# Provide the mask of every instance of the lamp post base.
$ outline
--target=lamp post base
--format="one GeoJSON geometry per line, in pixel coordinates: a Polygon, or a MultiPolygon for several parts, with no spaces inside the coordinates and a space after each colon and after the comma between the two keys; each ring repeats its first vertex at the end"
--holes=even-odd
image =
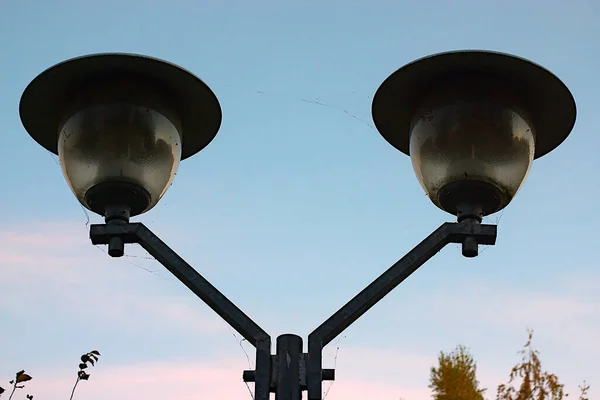
{"type": "Polygon", "coordinates": [[[301,378],[300,371],[303,342],[301,337],[292,334],[278,336],[276,344],[275,375],[276,386],[275,389],[275,400],[302,400],[302,389],[300,385],[301,378]]]}
{"type": "MultiPolygon", "coordinates": [[[[307,375],[308,353],[302,353],[303,346],[303,342],[300,336],[292,334],[285,334],[278,336],[277,341],[276,354],[271,356],[271,366],[269,372],[269,391],[276,394],[276,400],[302,400],[302,391],[308,390],[308,377],[307,375]]],[[[321,381],[335,381],[335,369],[322,369],[321,376],[321,381]]],[[[256,381],[256,370],[245,370],[243,373],[243,381],[247,383],[256,381]]]]}

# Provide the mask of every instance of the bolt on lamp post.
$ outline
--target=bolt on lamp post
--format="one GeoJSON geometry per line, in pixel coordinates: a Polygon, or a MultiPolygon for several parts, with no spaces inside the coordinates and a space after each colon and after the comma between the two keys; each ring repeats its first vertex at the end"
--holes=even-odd
{"type": "Polygon", "coordinates": [[[155,206],[171,183],[180,161],[202,150],[216,135],[221,123],[221,111],[217,98],[203,82],[187,71],[164,61],[144,56],[114,53],[93,55],[72,59],[51,67],[34,79],[24,91],[20,105],[20,114],[25,129],[43,147],[59,156],[63,173],[73,192],[82,205],[105,218],[105,224],[90,226],[91,243],[108,245],[110,256],[123,256],[125,243],[138,243],[256,348],[256,368],[243,373],[244,382],[255,382],[255,400],[268,400],[271,392],[280,400],[301,400],[302,390],[307,390],[309,400],[321,400],[323,380],[334,380],[334,369],[322,369],[322,349],[349,326],[445,246],[450,243],[462,243],[464,257],[476,257],[479,244],[494,245],[497,226],[481,224],[482,218],[507,206],[524,182],[533,160],[550,152],[568,136],[575,122],[576,110],[574,99],[564,84],[550,72],[526,60],[505,54],[482,51],[460,51],[433,55],[408,64],[391,75],[376,92],[373,102],[373,117],[376,127],[388,142],[411,158],[416,175],[432,202],[438,207],[457,217],[457,222],[443,224],[312,332],[308,337],[308,352],[304,354],[302,337],[289,334],[277,337],[276,353],[272,356],[270,336],[142,223],[129,223],[129,217],[144,213],[155,206]]]}

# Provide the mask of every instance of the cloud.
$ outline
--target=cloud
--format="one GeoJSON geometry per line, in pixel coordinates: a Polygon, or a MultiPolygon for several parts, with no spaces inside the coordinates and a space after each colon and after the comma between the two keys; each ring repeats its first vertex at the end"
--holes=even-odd
{"type": "MultiPolygon", "coordinates": [[[[203,398],[236,399],[250,398],[247,388],[241,381],[241,371],[248,368],[225,323],[166,273],[147,271],[162,271],[162,267],[136,246],[127,249],[133,257],[111,259],[89,243],[87,231],[81,223],[47,223],[34,226],[2,227],[0,233],[0,311],[1,317],[42,319],[48,315],[75,323],[94,314],[93,325],[142,336],[159,350],[166,348],[154,363],[131,363],[137,354],[125,348],[126,361],[116,354],[105,357],[94,371],[91,380],[81,384],[81,397],[89,399],[138,397],[150,400],[170,398],[191,399],[203,398]],[[239,358],[197,362],[165,360],[165,355],[177,346],[182,347],[181,353],[193,347],[223,347],[224,342],[239,353],[239,358]],[[166,335],[179,332],[193,336],[202,344],[163,344],[166,335]]],[[[589,279],[568,281],[561,291],[518,291],[489,286],[476,282],[464,283],[458,297],[453,287],[414,296],[410,301],[421,304],[415,314],[394,320],[393,313],[382,327],[396,331],[398,335],[408,332],[406,339],[414,340],[423,331],[441,328],[430,344],[403,340],[393,343],[394,348],[381,348],[381,343],[342,346],[337,358],[337,380],[330,389],[327,399],[429,399],[428,376],[438,351],[447,349],[447,330],[456,329],[451,339],[481,337],[481,343],[470,343],[483,350],[492,339],[499,352],[506,353],[500,361],[495,354],[481,355],[475,351],[480,380],[491,398],[498,383],[505,381],[518,347],[503,336],[506,331],[517,337],[517,346],[521,345],[527,327],[535,328],[546,346],[540,350],[551,369],[566,379],[571,390],[576,387],[578,377],[593,370],[594,361],[600,356],[600,346],[596,338],[600,336],[600,304],[597,295],[597,280],[589,279]],[[566,348],[570,349],[567,361],[556,354],[566,348]],[[566,371],[556,371],[563,364],[566,371]]],[[[60,398],[70,391],[75,372],[36,365],[25,360],[35,379],[29,386],[32,392],[46,398],[60,398]]],[[[72,348],[72,343],[62,343],[50,357],[72,348]]],[[[407,310],[405,306],[387,302],[391,310],[407,310]]],[[[333,367],[333,355],[325,356],[325,367],[333,367]]],[[[57,338],[47,338],[39,342],[51,347],[57,338]]],[[[14,360],[0,360],[0,366],[5,370],[8,363],[14,360]]],[[[10,334],[19,337],[19,328],[11,328],[10,334]]]]}
{"type": "MultiPolygon", "coordinates": [[[[241,372],[250,367],[238,359],[225,359],[203,362],[169,361],[120,365],[108,363],[108,359],[103,359],[91,371],[92,376],[88,382],[82,382],[78,389],[78,397],[90,400],[102,400],[108,398],[142,398],[148,400],[160,400],[171,398],[186,400],[210,398],[228,400],[250,399],[249,388],[242,382],[241,372]]],[[[344,360],[343,366],[338,365],[336,382],[324,382],[323,389],[327,394],[327,400],[362,400],[366,399],[387,400],[431,400],[431,393],[428,387],[429,368],[433,365],[435,358],[412,353],[405,353],[392,349],[344,348],[341,354],[344,360]]],[[[74,371],[62,369],[28,369],[35,372],[34,379],[28,386],[28,392],[47,398],[60,398],[70,391],[74,382],[74,371]]],[[[493,398],[497,384],[505,380],[507,371],[483,363],[477,370],[482,387],[488,387],[487,398],[493,398]]]]}
{"type": "MultiPolygon", "coordinates": [[[[597,294],[597,280],[591,278],[586,282],[575,278],[552,287],[528,288],[518,290],[476,282],[467,282],[460,287],[460,295],[456,295],[455,288],[442,288],[434,293],[428,293],[415,301],[419,302],[429,315],[420,322],[425,325],[430,321],[435,321],[436,325],[445,329],[444,334],[456,338],[467,338],[478,364],[478,375],[482,386],[488,388],[488,397],[494,397],[497,384],[506,382],[511,367],[519,361],[520,357],[517,352],[525,342],[527,329],[534,329],[534,347],[540,350],[543,367],[556,374],[566,386],[568,393],[576,393],[578,385],[585,379],[592,384],[590,398],[600,391],[593,380],[596,361],[600,356],[600,343],[597,339],[600,335],[600,298],[597,294]]],[[[452,348],[442,348],[446,352],[452,348]]]]}
{"type": "MultiPolygon", "coordinates": [[[[91,376],[89,381],[80,383],[77,390],[77,397],[92,400],[102,400],[108,398],[140,398],[150,400],[175,398],[183,400],[204,398],[237,399],[250,398],[248,390],[241,380],[241,372],[244,366],[224,361],[211,363],[190,363],[180,362],[121,365],[106,365],[102,359],[95,368],[90,370],[91,376]]],[[[63,398],[67,396],[75,382],[75,371],[67,370],[38,370],[33,379],[27,386],[27,392],[41,398],[63,398]]]]}
{"type": "Polygon", "coordinates": [[[433,296],[430,292],[420,300],[431,310],[432,318],[439,318],[447,324],[452,325],[471,323],[492,330],[499,330],[505,332],[524,332],[526,328],[537,330],[546,337],[551,338],[562,346],[578,348],[582,345],[586,345],[586,352],[592,351],[600,357],[600,343],[591,337],[600,337],[600,299],[597,295],[589,297],[587,292],[570,283],[558,288],[511,290],[478,282],[470,282],[462,287],[459,297],[451,289],[439,290],[433,296]],[[573,339],[582,335],[590,339],[583,341],[573,339]]]}
{"type": "Polygon", "coordinates": [[[35,232],[31,232],[23,226],[18,229],[13,228],[9,230],[0,231],[0,240],[5,244],[17,246],[34,246],[37,248],[51,248],[57,246],[67,246],[72,244],[85,242],[85,236],[82,240],[81,235],[74,233],[75,228],[82,230],[80,225],[68,224],[42,223],[38,225],[26,226],[31,229],[35,226],[35,232]],[[38,232],[43,231],[43,233],[38,232]]]}
{"type": "Polygon", "coordinates": [[[214,334],[227,332],[227,326],[206,307],[182,289],[182,294],[173,295],[170,283],[179,283],[173,278],[169,280],[166,270],[161,275],[152,271],[161,270],[161,266],[136,246],[130,246],[127,253],[133,256],[112,260],[105,254],[99,254],[105,248],[92,246],[81,223],[41,223],[33,233],[26,226],[14,227],[0,231],[0,311],[15,316],[23,316],[23,310],[28,310],[27,317],[46,314],[50,311],[58,315],[62,314],[75,320],[85,319],[92,314],[97,325],[119,325],[120,329],[140,330],[141,322],[145,321],[155,327],[167,330],[214,334]],[[155,290],[158,282],[162,283],[163,292],[159,293],[155,290]]]}
{"type": "Polygon", "coordinates": [[[583,295],[591,295],[597,299],[597,294],[600,290],[600,274],[588,272],[589,273],[576,273],[570,274],[563,279],[563,283],[565,288],[571,292],[579,293],[583,295]]]}
{"type": "MultiPolygon", "coordinates": [[[[237,361],[223,360],[204,363],[178,362],[163,362],[121,365],[106,365],[102,359],[96,368],[91,369],[91,379],[87,382],[82,382],[78,388],[78,397],[90,400],[102,400],[108,398],[142,398],[148,400],[161,400],[172,398],[184,400],[209,399],[238,400],[251,398],[248,387],[242,382],[241,372],[249,367],[237,361]]],[[[427,387],[417,387],[415,383],[407,384],[401,379],[384,382],[365,379],[362,367],[360,371],[348,371],[332,385],[327,396],[328,400],[398,399],[402,397],[411,400],[424,400],[430,398],[427,387]]],[[[70,391],[74,382],[74,370],[38,370],[26,390],[37,397],[52,398],[62,398],[70,391]]],[[[367,354],[368,351],[358,350],[358,353],[367,354]]],[[[324,390],[330,387],[325,383],[324,390]]]]}
{"type": "Polygon", "coordinates": [[[500,325],[523,326],[529,324],[533,324],[537,326],[546,325],[558,325],[600,316],[600,302],[579,298],[577,292],[563,294],[535,291],[505,291],[489,288],[482,288],[471,295],[462,297],[463,302],[473,300],[476,295],[479,300],[480,313],[490,324],[500,325]]]}
{"type": "MultiPolygon", "coordinates": [[[[248,388],[242,381],[241,372],[250,367],[238,359],[216,359],[204,362],[176,361],[171,360],[146,363],[114,364],[104,357],[91,371],[92,376],[88,382],[82,382],[78,389],[78,397],[90,400],[102,400],[108,398],[142,398],[148,400],[160,400],[171,398],[186,400],[210,398],[228,400],[251,399],[248,388]]],[[[345,347],[341,353],[344,361],[342,366],[338,365],[336,382],[324,382],[323,388],[328,400],[362,400],[366,399],[387,400],[430,400],[431,394],[428,385],[429,370],[436,358],[412,353],[405,353],[392,349],[378,349],[345,347]]],[[[28,384],[27,391],[43,398],[61,398],[70,392],[75,378],[73,370],[32,367],[28,369],[35,379],[28,384]]],[[[508,373],[497,366],[483,364],[479,366],[478,373],[482,386],[488,388],[487,398],[494,398],[496,385],[505,380],[508,373]]],[[[571,391],[576,387],[572,385],[567,388],[571,391]]]]}

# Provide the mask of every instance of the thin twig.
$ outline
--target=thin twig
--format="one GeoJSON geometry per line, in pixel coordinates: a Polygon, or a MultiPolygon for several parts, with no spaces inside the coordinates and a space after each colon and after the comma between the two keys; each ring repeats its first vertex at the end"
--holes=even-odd
{"type": "Polygon", "coordinates": [[[13,389],[10,395],[8,400],[11,400],[14,393],[16,389],[17,382],[15,382],[13,386],[13,389]]]}
{"type": "Polygon", "coordinates": [[[69,400],[72,400],[74,395],[74,393],[78,384],[79,380],[80,382],[80,378],[79,375],[74,386],[72,390],[72,392],[69,400]]]}

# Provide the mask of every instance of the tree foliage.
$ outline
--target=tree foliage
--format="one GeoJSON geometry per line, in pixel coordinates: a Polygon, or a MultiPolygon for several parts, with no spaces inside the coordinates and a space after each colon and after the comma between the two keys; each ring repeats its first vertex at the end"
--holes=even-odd
{"type": "MultiPolygon", "coordinates": [[[[518,352],[522,357],[520,362],[513,367],[509,375],[509,379],[507,383],[498,386],[496,400],[564,400],[569,395],[564,392],[564,384],[560,383],[559,379],[556,375],[543,370],[538,350],[534,349],[532,345],[533,331],[528,331],[528,339],[523,349],[518,352]]],[[[580,393],[579,400],[588,400],[587,393],[589,389],[589,385],[584,381],[580,388],[580,393]]]]}
{"type": "Polygon", "coordinates": [[[466,347],[459,345],[456,349],[449,353],[441,352],[438,357],[438,367],[431,367],[429,388],[432,388],[434,400],[483,400],[484,389],[479,388],[479,383],[476,377],[476,363],[466,347]]]}
{"type": "MultiPolygon", "coordinates": [[[[527,342],[519,353],[522,359],[510,370],[508,382],[497,387],[496,400],[566,400],[569,395],[565,391],[564,385],[560,381],[558,376],[543,369],[538,350],[534,349],[532,344],[533,332],[529,330],[527,342]]],[[[464,346],[458,346],[455,350],[449,353],[441,352],[438,357],[438,365],[430,369],[430,386],[434,400],[483,400],[486,389],[480,387],[476,376],[477,368],[473,357],[464,346]]],[[[590,387],[585,381],[579,387],[579,400],[589,400],[588,393],[590,387]]]]}

